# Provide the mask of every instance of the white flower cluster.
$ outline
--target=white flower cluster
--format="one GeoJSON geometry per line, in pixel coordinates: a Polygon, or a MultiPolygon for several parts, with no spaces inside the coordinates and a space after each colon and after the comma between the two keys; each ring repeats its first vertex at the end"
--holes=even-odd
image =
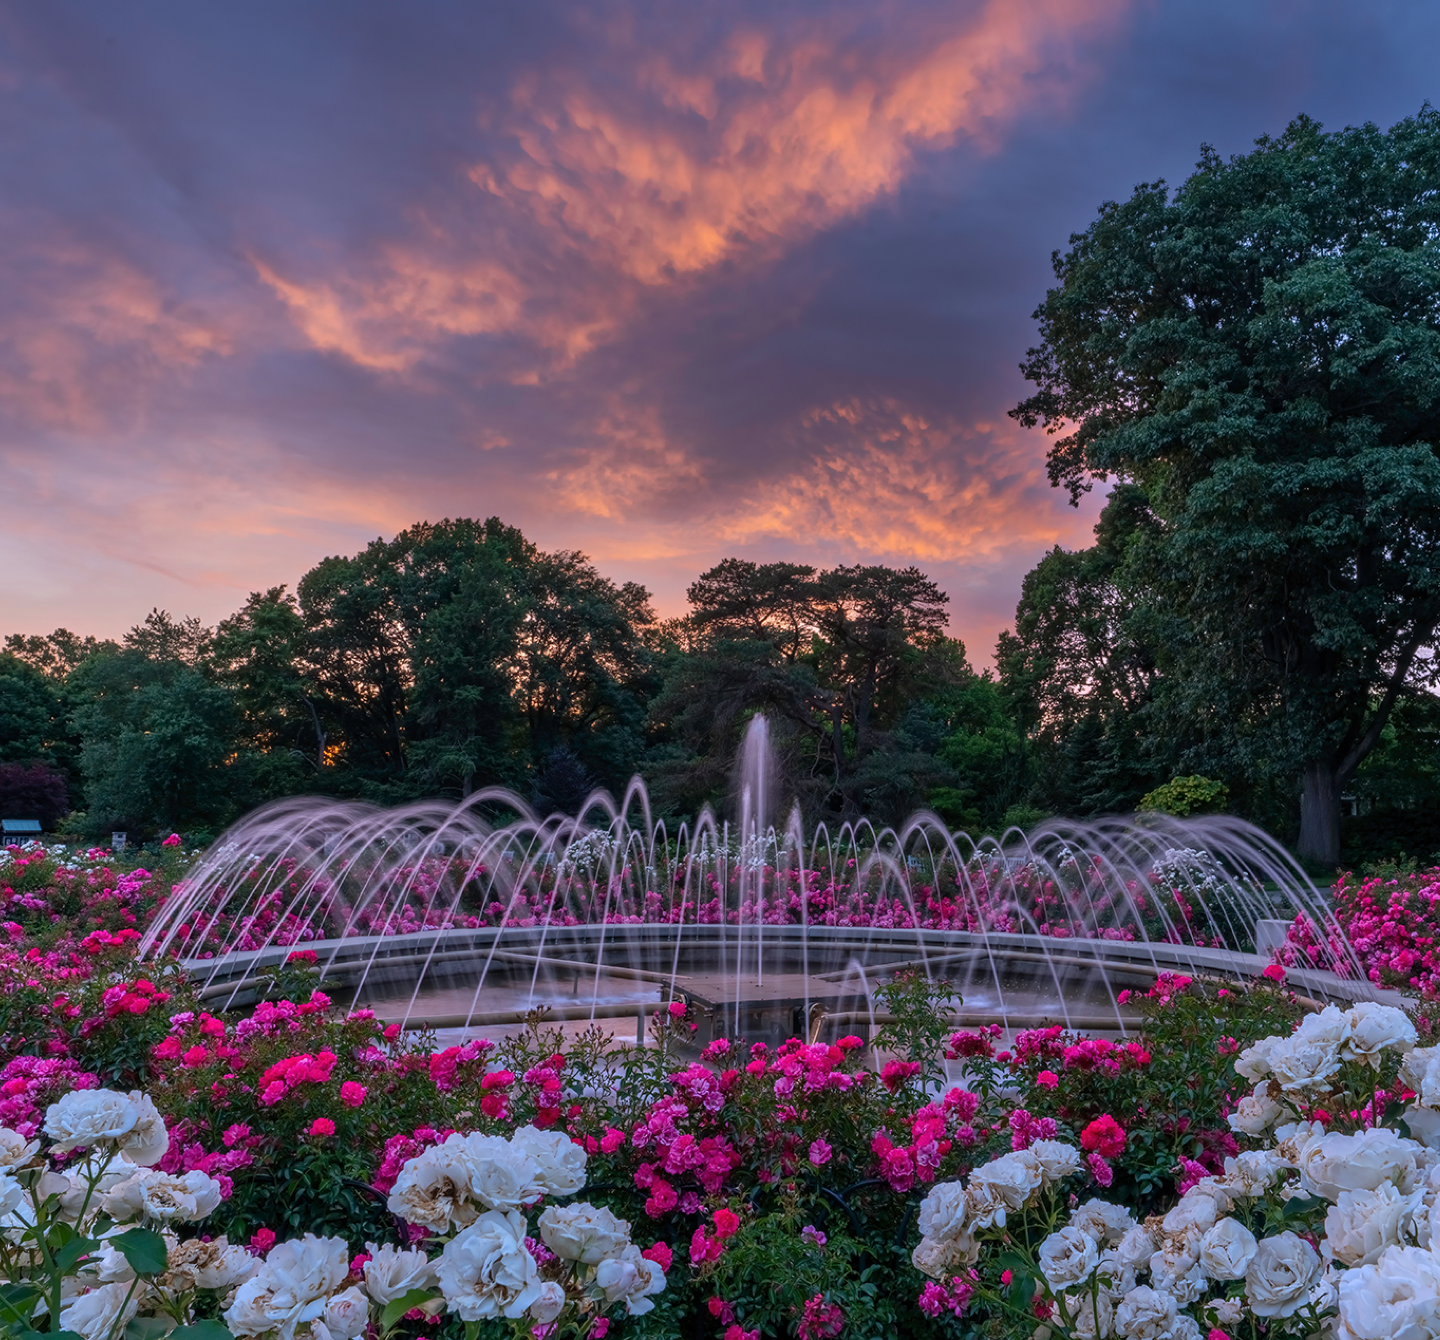
{"type": "MultiPolygon", "coordinates": [[[[1401,1009],[1372,1002],[1361,1002],[1346,1012],[1332,1005],[1306,1017],[1288,1038],[1269,1037],[1241,1052],[1234,1066],[1238,1074],[1258,1085],[1251,1098],[1276,1104],[1291,1103],[1326,1087],[1343,1063],[1359,1061],[1377,1069],[1383,1050],[1414,1047],[1417,1037],[1414,1025],[1401,1009]]],[[[1258,1113],[1231,1124],[1234,1128],[1252,1134],[1262,1132],[1267,1123],[1258,1121],[1258,1113]]]]}
{"type": "Polygon", "coordinates": [[[1124,1208],[1094,1199],[1076,1209],[1069,1223],[1043,1241],[1038,1254],[1039,1270],[1059,1305],[1059,1317],[1077,1336],[1122,1336],[1134,1340],[1197,1340],[1209,1328],[1231,1326],[1244,1312],[1271,1321],[1329,1305],[1335,1297],[1334,1273],[1306,1239],[1287,1229],[1258,1239],[1235,1209],[1268,1193],[1290,1169],[1273,1151],[1255,1151],[1227,1160],[1225,1176],[1201,1179],[1167,1214],[1138,1222],[1124,1208]]]}
{"type": "MultiPolygon", "coordinates": [[[[529,1316],[539,1324],[555,1320],[568,1299],[564,1283],[545,1277],[526,1243],[528,1225],[522,1212],[544,1197],[572,1196],[585,1185],[586,1152],[562,1133],[526,1126],[508,1137],[456,1133],[403,1164],[387,1204],[395,1215],[440,1234],[453,1233],[436,1262],[436,1278],[447,1309],[466,1321],[529,1316]]],[[[577,1300],[592,1306],[624,1303],[630,1316],[652,1310],[651,1296],[665,1288],[664,1272],[629,1240],[629,1224],[602,1208],[579,1203],[547,1206],[538,1219],[539,1236],[565,1265],[564,1272],[577,1300]]]]}
{"type": "Polygon", "coordinates": [[[60,1282],[61,1311],[50,1327],[74,1332],[90,1340],[104,1340],[137,1316],[173,1318],[200,1288],[226,1294],[242,1283],[260,1264],[245,1248],[230,1245],[224,1237],[181,1243],[174,1227],[203,1220],[221,1203],[221,1184],[203,1172],[167,1173],[154,1168],[170,1146],[164,1121],[147,1095],[101,1089],[70,1092],[48,1108],[42,1129],[57,1156],[83,1149],[87,1157],[57,1170],[38,1157],[41,1143],[0,1127],[0,1248],[8,1281],[18,1285],[34,1278],[40,1256],[30,1248],[61,1224],[94,1244],[60,1282]],[[148,1230],[167,1249],[164,1269],[139,1278],[125,1251],[136,1229],[148,1230]]]}
{"type": "MultiPolygon", "coordinates": [[[[1307,1016],[1289,1037],[1270,1037],[1240,1053],[1234,1068],[1255,1086],[1228,1119],[1236,1132],[1273,1139],[1273,1145],[1226,1159],[1223,1175],[1203,1177],[1167,1213],[1137,1221],[1125,1207],[1094,1199],[1081,1204],[1039,1246],[1034,1265],[1054,1305],[1048,1327],[1081,1340],[1197,1340],[1213,1329],[1262,1326],[1270,1334],[1330,1340],[1440,1340],[1440,1047],[1416,1048],[1417,1030],[1403,1010],[1366,1001],[1347,1011],[1331,1006],[1307,1016]],[[1343,1066],[1378,1070],[1386,1053],[1400,1053],[1399,1079],[1417,1098],[1404,1114],[1406,1134],[1366,1121],[1352,1134],[1302,1119],[1335,1095],[1343,1066]]],[[[972,1174],[968,1184],[937,1185],[922,1205],[917,1267],[939,1278],[978,1259],[980,1230],[1004,1225],[1004,1210],[1036,1209],[1054,1176],[1046,1167],[1046,1152],[1007,1154],[972,1174]]],[[[1345,1091],[1354,1093],[1356,1070],[1351,1069],[1345,1091]]]]}
{"type": "Polygon", "coordinates": [[[973,1265],[980,1253],[976,1233],[985,1229],[1005,1227],[1007,1214],[1033,1205],[1054,1183],[1080,1170],[1083,1162],[1076,1147],[1054,1140],[1036,1140],[1026,1149],[1004,1155],[972,1171],[967,1182],[937,1183],[921,1203],[918,1222],[922,1237],[911,1258],[920,1271],[941,1280],[961,1266],[973,1265]]]}
{"type": "Polygon", "coordinates": [[[586,1184],[586,1154],[563,1133],[524,1127],[508,1138],[456,1134],[405,1164],[389,1199],[395,1213],[448,1238],[435,1258],[422,1249],[369,1244],[362,1276],[353,1274],[345,1239],[306,1236],[275,1244],[263,1260],[221,1237],[180,1241],[175,1229],[207,1218],[221,1203],[222,1186],[203,1172],[165,1173],[155,1168],[169,1146],[164,1120],[146,1095],[91,1089],[66,1095],[48,1109],[43,1129],[57,1155],[83,1149],[85,1159],[56,1170],[39,1157],[40,1142],[0,1127],[0,1272],[10,1283],[31,1282],[39,1321],[59,1285],[62,1309],[47,1328],[71,1331],[88,1340],[109,1340],[138,1316],[172,1326],[193,1318],[198,1295],[211,1293],[233,1335],[281,1340],[358,1340],[386,1310],[455,1313],[463,1322],[527,1317],[536,1324],[554,1323],[572,1302],[579,1311],[595,1313],[623,1303],[631,1316],[650,1311],[666,1282],[663,1271],[630,1241],[629,1224],[593,1204],[549,1204],[538,1217],[538,1233],[555,1257],[543,1271],[527,1241],[526,1211],[542,1198],[570,1197],[586,1184]],[[35,1250],[63,1223],[90,1243],[60,1280],[40,1277],[45,1254],[35,1250]]]}

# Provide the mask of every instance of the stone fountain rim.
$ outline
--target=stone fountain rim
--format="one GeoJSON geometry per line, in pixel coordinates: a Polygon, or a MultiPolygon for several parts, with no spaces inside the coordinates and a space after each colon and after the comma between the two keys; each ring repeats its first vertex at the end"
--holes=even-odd
{"type": "MultiPolygon", "coordinates": [[[[926,929],[838,927],[806,925],[756,926],[591,923],[578,926],[453,928],[400,934],[337,937],[179,961],[187,972],[209,984],[247,977],[252,971],[280,966],[296,951],[311,951],[321,958],[322,974],[354,967],[383,968],[388,960],[414,960],[417,951],[441,952],[453,946],[485,951],[579,947],[597,947],[608,944],[643,950],[664,946],[672,952],[712,944],[763,943],[781,948],[817,942],[833,952],[848,946],[867,951],[912,948],[923,958],[947,950],[987,952],[1003,962],[1007,951],[1084,960],[1125,971],[1175,971],[1243,980],[1258,978],[1273,961],[1269,956],[1155,941],[1128,941],[1045,936],[1022,932],[980,933],[926,929]]],[[[1364,999],[1404,1005],[1410,999],[1364,980],[1314,968],[1287,969],[1287,983],[1313,999],[1349,1002],[1364,999]]]]}

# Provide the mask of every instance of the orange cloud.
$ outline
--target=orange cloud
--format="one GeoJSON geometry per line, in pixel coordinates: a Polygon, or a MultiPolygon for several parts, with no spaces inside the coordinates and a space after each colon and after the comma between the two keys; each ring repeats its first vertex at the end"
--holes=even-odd
{"type": "Polygon", "coordinates": [[[408,372],[434,347],[455,336],[512,333],[537,349],[530,362],[499,375],[531,383],[568,366],[635,319],[645,292],[682,287],[731,264],[770,262],[795,243],[866,208],[902,183],[919,153],[967,136],[985,145],[1019,112],[1063,97],[1082,75],[1077,44],[1120,16],[1129,0],[988,0],[949,8],[925,30],[903,13],[878,16],[872,4],[849,11],[838,5],[797,27],[747,27],[716,43],[703,21],[692,34],[666,32],[673,50],[647,48],[632,19],[593,32],[594,57],[583,69],[556,67],[520,78],[492,117],[506,147],[468,169],[474,193],[450,202],[459,219],[436,208],[416,212],[414,231],[350,262],[344,276],[281,274],[283,266],[257,259],[255,266],[310,344],[381,372],[408,372]]]}
{"type": "Polygon", "coordinates": [[[56,231],[52,220],[45,228],[15,229],[13,235],[29,237],[4,259],[3,280],[9,299],[0,323],[0,395],[9,410],[36,424],[54,428],[79,429],[136,417],[143,409],[145,393],[152,384],[233,349],[233,338],[225,323],[166,292],[158,280],[121,255],[96,249],[56,231]]]}
{"type": "Polygon", "coordinates": [[[552,235],[565,238],[643,285],[663,284],[710,269],[753,248],[765,253],[865,208],[900,184],[919,149],[943,145],[963,134],[987,138],[994,123],[1063,89],[1031,82],[1055,60],[1056,45],[1091,31],[1124,10],[1124,0],[992,0],[969,13],[958,4],[949,10],[949,32],[906,35],[898,16],[888,36],[907,35],[914,44],[907,50],[886,49],[886,37],[865,32],[877,17],[872,7],[847,19],[837,7],[796,38],[752,30],[737,32],[722,47],[688,66],[665,52],[636,55],[633,98],[617,97],[612,85],[586,73],[564,72],[517,88],[511,128],[521,152],[505,166],[479,165],[470,174],[479,186],[524,210],[552,235]]]}
{"type": "MultiPolygon", "coordinates": [[[[424,252],[392,247],[382,256],[377,277],[347,276],[308,284],[286,278],[259,258],[251,258],[258,275],[286,305],[293,321],[316,349],[338,353],[363,367],[385,372],[407,371],[422,355],[429,341],[437,337],[506,332],[521,326],[525,295],[517,276],[496,262],[479,259],[460,266],[425,258],[424,252]]],[[[570,331],[563,339],[583,340],[582,332],[570,331]]]]}
{"type": "Polygon", "coordinates": [[[597,443],[573,454],[563,466],[547,471],[544,477],[552,484],[554,502],[565,511],[604,519],[625,520],[638,510],[703,485],[704,477],[700,463],[682,446],[668,440],[654,406],[629,407],[617,396],[611,396],[594,429],[597,443]]]}
{"type": "Polygon", "coordinates": [[[801,439],[817,439],[817,449],[806,466],[781,479],[767,481],[727,513],[717,532],[732,543],[805,536],[838,543],[871,555],[909,555],[927,561],[986,560],[1018,544],[1034,550],[1071,538],[1074,527],[1055,507],[1034,442],[1008,422],[970,424],[922,415],[891,399],[845,401],[810,412],[798,427],[801,439]]]}

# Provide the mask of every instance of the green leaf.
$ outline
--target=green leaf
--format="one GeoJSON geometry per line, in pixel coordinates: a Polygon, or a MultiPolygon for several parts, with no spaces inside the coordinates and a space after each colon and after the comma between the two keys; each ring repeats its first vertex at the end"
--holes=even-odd
{"type": "Polygon", "coordinates": [[[143,1275],[159,1274],[165,1270],[168,1258],[165,1242],[161,1234],[148,1230],[136,1228],[127,1231],[108,1240],[124,1257],[136,1274],[143,1275]]]}
{"type": "Polygon", "coordinates": [[[0,1286],[0,1321],[10,1320],[20,1323],[22,1327],[28,1329],[35,1303],[43,1296],[42,1291],[30,1283],[8,1283],[0,1286]]]}
{"type": "Polygon", "coordinates": [[[438,1296],[435,1291],[417,1288],[409,1291],[387,1304],[380,1313],[380,1328],[382,1333],[391,1329],[406,1313],[438,1296]]]}
{"type": "Polygon", "coordinates": [[[1287,1221],[1302,1217],[1321,1205],[1327,1203],[1321,1198],[1308,1195],[1296,1195],[1288,1199],[1282,1208],[1282,1220],[1287,1221]]]}
{"type": "Polygon", "coordinates": [[[55,1254],[55,1266],[58,1272],[63,1275],[69,1274],[82,1257],[99,1248],[100,1244],[91,1238],[74,1236],[55,1254]]]}
{"type": "Polygon", "coordinates": [[[218,1320],[204,1319],[193,1323],[177,1327],[170,1334],[172,1340],[234,1340],[232,1333],[218,1320]]]}
{"type": "Polygon", "coordinates": [[[124,1330],[124,1340],[161,1340],[173,1330],[172,1319],[165,1317],[145,1317],[137,1316],[128,1321],[124,1330]]]}

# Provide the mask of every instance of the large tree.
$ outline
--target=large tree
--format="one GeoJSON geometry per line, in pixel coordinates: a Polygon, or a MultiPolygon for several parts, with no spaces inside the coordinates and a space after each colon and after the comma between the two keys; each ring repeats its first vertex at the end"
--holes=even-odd
{"type": "MultiPolygon", "coordinates": [[[[328,557],[303,577],[296,588],[298,680],[287,689],[274,672],[254,677],[314,711],[313,737],[340,769],[369,794],[392,798],[440,789],[461,793],[496,782],[523,788],[559,749],[573,753],[582,772],[615,790],[628,780],[642,753],[650,655],[642,637],[654,619],[642,586],[608,582],[580,553],[543,553],[517,529],[492,518],[416,524],[389,540],[377,540],[353,557],[328,557]]],[[[247,653],[231,671],[248,676],[255,656],[247,653]]],[[[270,622],[285,623],[282,610],[273,608],[270,622]]]]}
{"type": "Polygon", "coordinates": [[[878,807],[891,816],[925,799],[925,792],[949,772],[896,730],[913,701],[957,679],[964,662],[963,648],[944,635],[946,595],[919,570],[848,565],[825,571],[790,563],[759,564],[729,557],[699,578],[687,591],[693,614],[674,634],[664,689],[652,706],[652,721],[677,749],[660,771],[667,802],[718,798],[735,756],[741,725],[757,710],[769,714],[788,790],[809,807],[853,817],[878,807]]]}
{"type": "Polygon", "coordinates": [[[1051,480],[1078,497],[1094,480],[1114,476],[1143,488],[1158,525],[1136,560],[1156,600],[1190,626],[1190,648],[1175,672],[1183,699],[1233,728],[1235,752],[1256,767],[1289,769],[1301,790],[1301,856],[1329,863],[1338,859],[1341,792],[1379,741],[1397,701],[1433,680],[1431,650],[1440,610],[1440,114],[1428,109],[1384,132],[1371,125],[1330,134],[1303,117],[1247,155],[1224,160],[1207,147],[1194,175],[1172,194],[1162,181],[1140,186],[1126,202],[1102,204],[1097,220],[1053,260],[1058,283],[1036,312],[1042,339],[1021,368],[1040,389],[1011,412],[1022,422],[1062,434],[1050,453],[1051,480]]]}

